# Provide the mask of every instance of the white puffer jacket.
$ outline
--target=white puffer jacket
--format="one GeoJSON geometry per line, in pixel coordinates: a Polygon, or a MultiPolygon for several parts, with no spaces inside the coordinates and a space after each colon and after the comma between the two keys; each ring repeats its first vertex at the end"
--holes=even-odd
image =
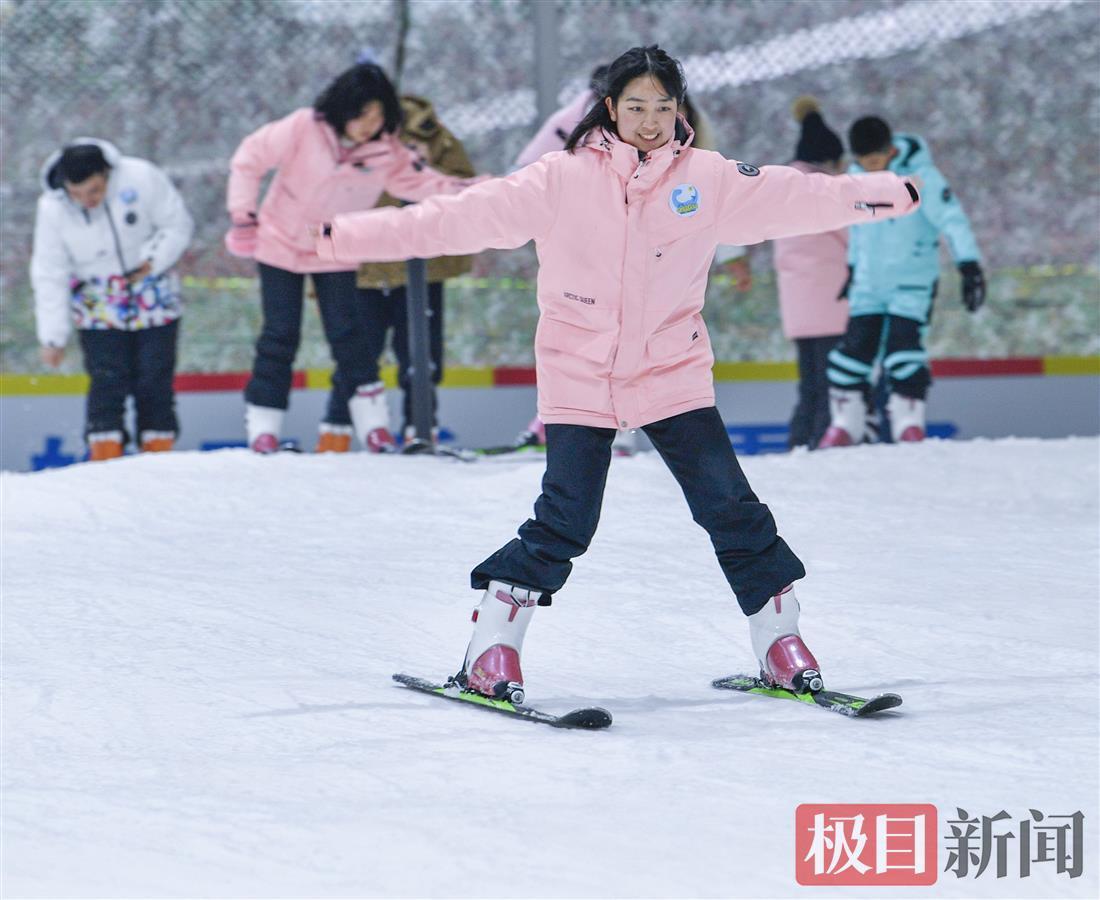
{"type": "Polygon", "coordinates": [[[133,331],[170,323],[181,316],[179,278],[172,269],[191,240],[194,225],[178,191],[163,171],[145,160],[124,156],[109,142],[92,138],[78,138],[71,144],[97,144],[111,166],[105,200],[95,208],[87,211],[68,197],[55,170],[62,151],[54,152],[41,169],[43,192],[38,201],[30,272],[34,292],[38,340],[42,345],[64,347],[73,325],[79,329],[119,329],[133,331]],[[139,268],[147,261],[151,264],[151,275],[131,287],[124,274],[139,268]]]}

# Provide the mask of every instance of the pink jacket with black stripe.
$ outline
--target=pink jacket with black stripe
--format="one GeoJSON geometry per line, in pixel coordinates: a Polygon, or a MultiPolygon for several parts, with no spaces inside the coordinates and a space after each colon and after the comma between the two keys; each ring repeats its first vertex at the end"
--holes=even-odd
{"type": "Polygon", "coordinates": [[[302,108],[279,120],[264,125],[243,140],[231,159],[226,208],[235,222],[256,213],[261,180],[272,169],[277,171],[258,210],[257,261],[296,273],[339,271],[357,268],[360,259],[347,259],[338,264],[317,257],[307,226],[343,212],[374,208],[384,191],[402,200],[416,201],[433,194],[459,192],[473,180],[452,177],[433,170],[394,136],[385,133],[376,139],[350,148],[342,145],[333,129],[310,108],[302,108]]]}
{"type": "Polygon", "coordinates": [[[710,263],[718,243],[747,244],[906,214],[919,206],[916,189],[892,173],[829,177],[780,166],[758,168],[690,147],[691,133],[640,158],[636,148],[606,133],[575,152],[555,152],[504,178],[488,180],[451,197],[435,197],[411,207],[336,216],[317,239],[317,255],[330,260],[391,260],[475,252],[487,248],[515,248],[534,238],[540,264],[537,293],[541,313],[535,341],[540,416],[544,422],[633,429],[667,417],[714,404],[713,357],[701,313],[710,263]]]}

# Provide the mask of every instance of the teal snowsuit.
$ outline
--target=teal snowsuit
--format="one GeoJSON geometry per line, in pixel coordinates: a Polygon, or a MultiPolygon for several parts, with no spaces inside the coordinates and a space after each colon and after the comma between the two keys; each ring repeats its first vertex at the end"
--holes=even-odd
{"type": "MultiPolygon", "coordinates": [[[[923,139],[909,134],[895,134],[892,145],[899,151],[887,168],[900,175],[917,174],[922,181],[920,209],[905,217],[851,226],[848,259],[853,271],[849,288],[850,318],[846,334],[829,356],[828,376],[831,385],[846,390],[861,389],[868,395],[875,359],[880,355],[892,391],[923,399],[931,382],[928,357],[923,342],[939,275],[939,237],[946,236],[955,265],[968,261],[982,262],[966,212],[934,163],[923,139]]],[[[865,172],[857,163],[848,170],[854,174],[865,172]]]]}
{"type": "MultiPolygon", "coordinates": [[[[899,133],[892,142],[899,151],[887,168],[900,175],[916,174],[923,180],[921,209],[910,216],[851,226],[849,236],[849,264],[853,266],[853,276],[849,292],[851,316],[888,313],[926,323],[930,309],[933,289],[939,276],[939,238],[941,233],[947,240],[956,265],[965,261],[981,262],[980,254],[966,214],[944,177],[933,164],[930,152],[920,137],[899,133]]],[[[856,174],[864,171],[857,163],[848,170],[856,174]]]]}

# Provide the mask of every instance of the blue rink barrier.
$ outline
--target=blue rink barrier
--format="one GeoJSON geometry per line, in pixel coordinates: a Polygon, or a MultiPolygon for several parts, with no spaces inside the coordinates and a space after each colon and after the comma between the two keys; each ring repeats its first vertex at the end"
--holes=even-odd
{"type": "MultiPolygon", "coordinates": [[[[739,455],[753,455],[786,452],[789,429],[786,424],[754,424],[750,425],[727,425],[726,429],[735,450],[739,455]]],[[[32,454],[30,470],[35,471],[64,467],[87,460],[87,452],[68,453],[63,450],[64,438],[59,435],[46,435],[42,452],[32,454]]],[[[957,425],[949,422],[929,423],[928,437],[945,439],[953,437],[958,431],[957,425]]],[[[199,447],[200,451],[212,451],[233,448],[244,448],[247,444],[239,440],[205,440],[199,447]]],[[[454,443],[454,433],[441,426],[439,437],[440,443],[454,443]]],[[[289,449],[298,449],[300,443],[289,439],[285,444],[294,445],[289,449]]]]}
{"type": "MultiPolygon", "coordinates": [[[[785,424],[727,425],[726,429],[735,450],[739,455],[754,455],[770,453],[787,452],[788,448],[789,427],[785,424]]],[[[958,428],[954,423],[948,422],[928,423],[926,431],[929,438],[949,439],[957,434],[958,428]]],[[[892,443],[888,434],[881,443],[892,443]]]]}

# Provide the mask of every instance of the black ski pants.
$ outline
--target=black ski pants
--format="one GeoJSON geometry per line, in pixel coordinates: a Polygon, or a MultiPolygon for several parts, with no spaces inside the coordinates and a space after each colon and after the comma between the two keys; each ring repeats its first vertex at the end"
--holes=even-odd
{"type": "Polygon", "coordinates": [[[835,336],[796,339],[799,373],[798,400],[789,424],[788,446],[792,448],[805,446],[815,448],[830,424],[828,366],[828,356],[840,338],[835,336]]]}
{"type": "MultiPolygon", "coordinates": [[[[378,365],[385,348],[388,334],[392,331],[392,347],[398,368],[398,382],[403,392],[404,427],[412,425],[411,358],[408,337],[407,293],[405,285],[386,289],[359,289],[361,305],[365,315],[369,360],[373,367],[374,381],[378,380],[378,365]]],[[[444,282],[432,282],[427,285],[428,297],[429,352],[431,368],[433,424],[437,407],[436,386],[440,383],[443,373],[444,282]]]]}
{"type": "Polygon", "coordinates": [[[143,431],[178,432],[173,383],[176,365],[179,325],[177,321],[132,332],[113,329],[79,331],[80,344],[90,385],[86,401],[86,420],[85,435],[107,431],[121,431],[126,436],[124,421],[126,398],[131,395],[134,399],[138,437],[143,431]]]}
{"type": "Polygon", "coordinates": [[[927,354],[924,349],[924,336],[927,324],[887,313],[851,316],[846,332],[830,355],[829,361],[835,372],[831,380],[837,388],[862,390],[870,408],[871,398],[870,369],[876,359],[881,358],[889,392],[916,399],[924,400],[932,381],[927,354]]]}
{"type": "MultiPolygon", "coordinates": [[[[806,574],[802,563],[779,535],[771,512],[752,491],[740,467],[718,410],[710,407],[674,416],[642,428],[682,489],[695,522],[708,532],[721,568],[745,615],[752,615],[785,586],[806,574]]],[[[609,428],[551,424],[546,426],[546,470],[533,516],[519,528],[518,536],[476,567],[471,574],[472,587],[484,590],[492,579],[552,594],[563,586],[572,569],[572,559],[586,552],[597,528],[616,429],[609,428]]],[[[676,566],[678,561],[670,558],[667,565],[676,566]]]]}
{"type": "MultiPolygon", "coordinates": [[[[292,367],[300,343],[305,275],[259,263],[263,324],[257,343],[252,376],[245,390],[245,400],[253,405],[286,410],[292,383],[292,367]]],[[[335,363],[325,422],[338,425],[351,425],[348,403],[358,387],[377,380],[377,366],[371,363],[363,313],[357,296],[354,271],[310,274],[315,287],[323,329],[335,363]]]]}

